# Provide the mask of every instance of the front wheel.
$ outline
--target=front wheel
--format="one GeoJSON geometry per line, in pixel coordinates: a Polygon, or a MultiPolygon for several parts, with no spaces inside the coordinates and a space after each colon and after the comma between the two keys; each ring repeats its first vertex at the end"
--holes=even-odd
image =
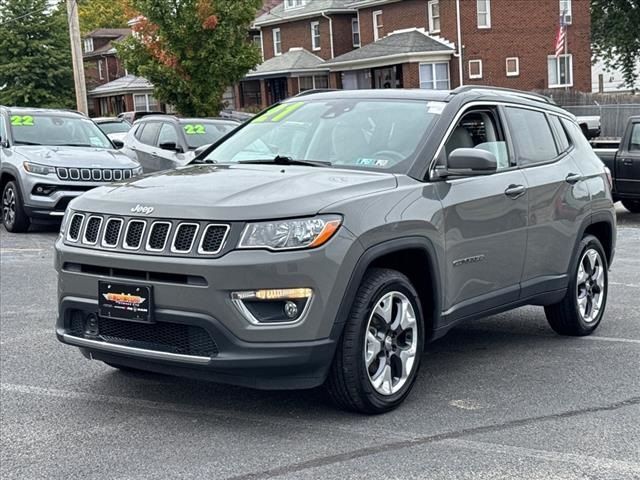
{"type": "Polygon", "coordinates": [[[640,200],[623,200],[622,203],[623,205],[629,212],[634,213],[640,213],[640,200]]]}
{"type": "Polygon", "coordinates": [[[5,186],[2,193],[2,220],[7,231],[17,233],[26,232],[30,225],[30,220],[23,208],[22,198],[17,183],[13,181],[8,181],[5,186]]]}
{"type": "Polygon", "coordinates": [[[544,308],[548,322],[554,331],[561,335],[582,336],[591,334],[601,322],[605,309],[608,291],[608,266],[604,250],[599,240],[591,235],[586,235],[579,245],[579,260],[572,275],[566,296],[558,303],[544,308]]]}
{"type": "Polygon", "coordinates": [[[337,350],[326,385],[330,395],[337,405],[348,410],[371,414],[383,413],[397,407],[408,395],[417,376],[424,342],[424,324],[417,293],[408,278],[399,272],[388,269],[371,269],[366,275],[356,295],[337,350]]]}

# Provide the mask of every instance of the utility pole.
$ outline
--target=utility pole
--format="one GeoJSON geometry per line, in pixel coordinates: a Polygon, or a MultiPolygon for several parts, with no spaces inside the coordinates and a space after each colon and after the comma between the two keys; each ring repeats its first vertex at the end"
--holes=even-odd
{"type": "Polygon", "coordinates": [[[87,96],[84,72],[84,67],[80,32],[78,10],[77,0],[67,0],[67,9],[71,48],[77,106],[77,110],[85,114],[88,114],[87,96]]]}

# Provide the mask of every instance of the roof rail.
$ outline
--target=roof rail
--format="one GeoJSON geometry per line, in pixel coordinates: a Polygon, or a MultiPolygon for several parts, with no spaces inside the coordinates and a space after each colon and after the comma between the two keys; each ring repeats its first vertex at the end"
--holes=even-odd
{"type": "Polygon", "coordinates": [[[480,85],[463,85],[465,86],[458,87],[452,91],[453,95],[470,91],[478,90],[488,92],[509,94],[534,101],[542,102],[553,105],[558,105],[551,98],[541,94],[533,92],[528,92],[509,88],[480,85]]]}
{"type": "Polygon", "coordinates": [[[336,90],[338,89],[332,89],[326,88],[328,89],[312,89],[306,90],[297,94],[292,97],[294,98],[309,95],[317,93],[338,91],[336,90]]]}

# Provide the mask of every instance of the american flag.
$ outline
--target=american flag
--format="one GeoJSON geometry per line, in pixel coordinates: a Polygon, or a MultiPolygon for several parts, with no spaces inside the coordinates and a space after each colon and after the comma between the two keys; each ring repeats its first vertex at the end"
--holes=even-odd
{"type": "Polygon", "coordinates": [[[555,44],[555,55],[557,59],[564,52],[565,48],[566,34],[567,26],[565,22],[565,16],[563,11],[560,17],[560,22],[555,44]]]}

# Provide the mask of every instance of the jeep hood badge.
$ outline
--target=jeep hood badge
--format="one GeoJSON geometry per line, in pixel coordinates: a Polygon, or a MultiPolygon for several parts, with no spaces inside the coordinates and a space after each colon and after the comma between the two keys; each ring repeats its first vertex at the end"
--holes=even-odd
{"type": "Polygon", "coordinates": [[[138,213],[142,214],[147,215],[151,214],[154,211],[154,207],[139,205],[141,204],[138,204],[130,210],[133,213],[138,213]]]}

